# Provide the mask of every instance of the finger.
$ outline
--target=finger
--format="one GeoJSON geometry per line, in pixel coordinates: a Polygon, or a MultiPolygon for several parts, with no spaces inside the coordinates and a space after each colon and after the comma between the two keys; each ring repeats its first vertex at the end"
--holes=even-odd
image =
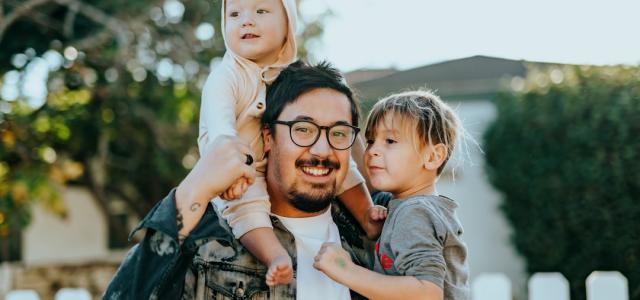
{"type": "Polygon", "coordinates": [[[242,184],[239,184],[235,186],[233,192],[234,192],[234,196],[237,198],[238,198],[243,194],[242,189],[242,184]]]}
{"type": "Polygon", "coordinates": [[[242,165],[240,168],[241,174],[240,174],[249,184],[253,184],[253,183],[255,180],[256,174],[256,170],[252,167],[246,165],[242,165]]]}
{"type": "Polygon", "coordinates": [[[241,185],[241,190],[243,194],[247,191],[248,187],[248,185],[246,181],[246,179],[241,185]]]}

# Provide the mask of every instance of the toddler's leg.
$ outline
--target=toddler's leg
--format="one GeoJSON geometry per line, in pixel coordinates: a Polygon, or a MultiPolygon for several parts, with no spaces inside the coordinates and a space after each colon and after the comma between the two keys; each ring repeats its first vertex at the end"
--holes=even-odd
{"type": "Polygon", "coordinates": [[[289,284],[293,278],[293,267],[291,258],[275,235],[272,228],[256,228],[246,233],[240,238],[240,242],[255,256],[263,263],[269,267],[266,276],[266,281],[267,285],[272,286],[279,284],[289,284]]]}
{"type": "Polygon", "coordinates": [[[230,226],[235,236],[259,261],[268,266],[268,271],[266,277],[266,283],[270,286],[290,283],[293,277],[293,266],[291,258],[275,235],[269,216],[270,210],[270,205],[264,176],[257,176],[255,183],[248,188],[246,193],[239,200],[227,201],[215,201],[223,216],[230,226]]]}

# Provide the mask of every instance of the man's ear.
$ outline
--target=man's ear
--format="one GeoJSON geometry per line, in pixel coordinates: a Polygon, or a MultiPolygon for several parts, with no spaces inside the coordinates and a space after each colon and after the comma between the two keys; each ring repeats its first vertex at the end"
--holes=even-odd
{"type": "Polygon", "coordinates": [[[264,125],[262,129],[262,134],[264,145],[264,152],[266,153],[270,150],[271,146],[272,138],[271,131],[268,125],[264,125]]]}
{"type": "Polygon", "coordinates": [[[424,151],[424,167],[428,170],[436,171],[444,162],[448,156],[448,152],[447,147],[442,143],[431,146],[427,146],[424,151]]]}

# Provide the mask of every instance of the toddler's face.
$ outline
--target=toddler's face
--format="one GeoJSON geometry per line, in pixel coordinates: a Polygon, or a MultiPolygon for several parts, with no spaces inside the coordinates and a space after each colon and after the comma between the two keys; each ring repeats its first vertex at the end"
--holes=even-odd
{"type": "Polygon", "coordinates": [[[431,175],[424,167],[424,156],[429,147],[423,150],[418,151],[414,145],[412,133],[405,124],[409,122],[398,116],[392,117],[387,114],[382,122],[378,124],[373,136],[367,138],[367,146],[364,157],[364,163],[371,184],[375,189],[393,193],[395,197],[403,197],[411,194],[428,182],[431,175]]]}
{"type": "Polygon", "coordinates": [[[287,37],[288,29],[287,15],[281,0],[226,0],[225,19],[225,37],[230,50],[240,56],[248,59],[262,66],[275,63],[287,37]]]}

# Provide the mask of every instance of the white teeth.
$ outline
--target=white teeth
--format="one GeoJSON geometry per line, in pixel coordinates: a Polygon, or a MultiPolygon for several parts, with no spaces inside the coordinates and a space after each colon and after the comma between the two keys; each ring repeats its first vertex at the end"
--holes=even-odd
{"type": "Polygon", "coordinates": [[[320,176],[328,174],[330,170],[328,169],[322,169],[307,167],[303,167],[303,171],[306,173],[316,176],[320,176]]]}

